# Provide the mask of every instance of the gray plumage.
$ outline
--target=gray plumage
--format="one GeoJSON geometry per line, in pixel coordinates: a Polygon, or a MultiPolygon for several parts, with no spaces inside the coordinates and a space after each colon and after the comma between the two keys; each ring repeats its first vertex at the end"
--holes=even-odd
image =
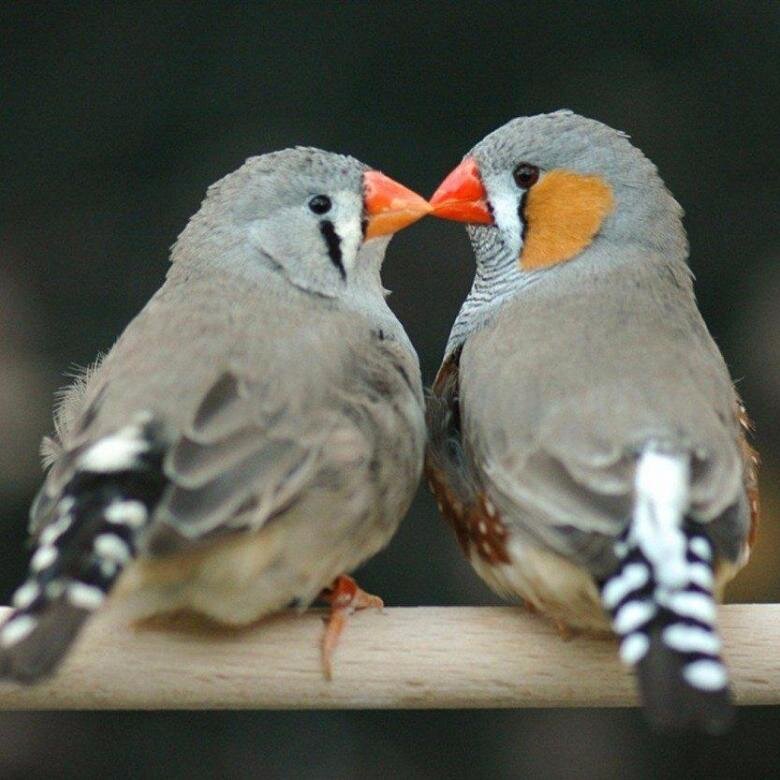
{"type": "MultiPolygon", "coordinates": [[[[421,470],[424,439],[421,383],[417,357],[402,327],[386,304],[379,273],[389,236],[363,241],[363,164],[346,156],[299,148],[250,159],[243,167],[214,185],[172,250],[172,264],[165,283],[127,328],[110,352],[65,394],[56,417],[57,433],[44,447],[51,468],[31,515],[31,531],[39,540],[62,515],[61,504],[88,461],[110,463],[134,435],[159,455],[162,482],[152,501],[144,492],[149,518],[130,539],[137,558],[119,582],[138,616],[189,607],[226,623],[245,623],[291,603],[306,607],[338,574],[352,570],[389,541],[413,497],[421,470]],[[332,206],[324,217],[313,213],[307,202],[319,193],[329,196],[332,206]],[[323,232],[322,222],[327,219],[339,245],[336,258],[323,232]],[[138,431],[141,425],[154,428],[154,445],[138,431]],[[181,561],[173,575],[165,563],[181,561]]],[[[30,678],[51,670],[50,660],[25,675],[30,678]]],[[[33,632],[22,644],[46,641],[33,632]]],[[[132,466],[120,462],[114,471],[123,474],[132,466]]]]}
{"type": "MultiPolygon", "coordinates": [[[[486,137],[466,155],[476,164],[492,224],[467,226],[477,262],[474,284],[455,321],[427,413],[429,430],[428,477],[476,570],[496,591],[525,599],[563,624],[600,631],[611,625],[622,638],[621,656],[638,668],[644,699],[654,722],[719,731],[731,720],[727,682],[714,625],[714,598],[747,558],[756,510],[755,459],[744,438],[747,421],[724,362],[696,307],[680,207],[665,187],[654,165],[618,131],[566,111],[513,120],[486,137]],[[534,225],[527,209],[535,183],[554,171],[570,178],[597,176],[611,190],[611,209],[571,258],[531,270],[523,269],[522,253],[534,225]],[[513,175],[522,164],[535,166],[538,174],[525,189],[513,175]]],[[[566,234],[565,209],[552,230],[566,234]]]]}
{"type": "Polygon", "coordinates": [[[546,171],[559,168],[603,176],[613,189],[616,205],[592,243],[574,259],[542,270],[522,271],[517,260],[523,242],[510,228],[468,226],[477,262],[477,281],[493,266],[511,268],[512,282],[496,296],[489,288],[475,302],[473,289],[454,326],[447,353],[461,347],[460,391],[465,437],[509,522],[517,522],[540,543],[591,567],[598,577],[614,565],[610,542],[629,522],[636,456],[649,441],[690,453],[693,459],[692,508],[695,519],[708,522],[720,519],[727,527],[713,525],[722,553],[734,561],[743,549],[749,516],[744,494],[742,460],[737,443],[741,433],[735,414],[737,399],[727,368],[696,307],[679,205],[663,184],[654,165],[619,132],[594,121],[565,111],[513,120],[486,137],[468,154],[476,160],[488,194],[511,187],[511,170],[520,160],[530,160],[546,171]]]}
{"type": "Polygon", "coordinates": [[[515,119],[488,135],[467,154],[477,162],[485,188],[492,196],[491,205],[495,213],[497,230],[479,224],[467,227],[477,261],[474,286],[454,324],[447,349],[448,353],[498,307],[505,300],[544,276],[546,271],[522,271],[517,262],[522,246],[522,225],[518,217],[518,202],[522,194],[512,180],[512,170],[521,161],[530,160],[543,171],[564,169],[583,174],[596,174],[606,179],[613,190],[617,206],[603,223],[596,243],[600,245],[644,249],[672,260],[685,261],[689,245],[682,224],[683,210],[661,180],[653,163],[628,141],[628,135],[565,110],[553,113],[515,119]],[[484,278],[501,280],[500,284],[483,282],[484,278]]]}
{"type": "Polygon", "coordinates": [[[688,269],[679,261],[627,247],[611,250],[598,241],[575,260],[544,272],[543,278],[505,305],[492,321],[467,338],[461,357],[460,386],[464,435],[506,523],[517,524],[538,543],[588,566],[595,576],[605,576],[615,565],[612,543],[630,523],[636,459],[649,442],[692,456],[694,478],[691,485],[691,517],[710,524],[721,554],[735,561],[743,549],[749,518],[743,482],[743,466],[737,443],[740,433],[734,413],[736,397],[725,366],[696,309],[688,269]]]}

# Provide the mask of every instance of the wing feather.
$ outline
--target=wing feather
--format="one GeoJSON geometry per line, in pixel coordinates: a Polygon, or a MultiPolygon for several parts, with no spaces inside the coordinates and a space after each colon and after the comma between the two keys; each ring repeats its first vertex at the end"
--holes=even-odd
{"type": "Polygon", "coordinates": [[[470,462],[505,521],[548,548],[591,566],[595,573],[615,563],[611,546],[630,521],[636,457],[650,442],[689,452],[692,462],[691,516],[699,522],[713,523],[725,555],[741,547],[747,525],[738,426],[734,413],[736,395],[726,368],[696,309],[687,273],[645,256],[604,265],[597,276],[571,262],[571,280],[537,284],[505,306],[495,320],[469,338],[462,351],[460,398],[464,435],[470,462]],[[561,289],[578,289],[578,296],[562,295],[561,289]]]}

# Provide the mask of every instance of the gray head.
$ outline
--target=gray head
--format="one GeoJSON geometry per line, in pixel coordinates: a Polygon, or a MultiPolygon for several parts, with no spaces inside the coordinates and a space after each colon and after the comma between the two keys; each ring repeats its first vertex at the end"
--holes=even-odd
{"type": "Polygon", "coordinates": [[[379,283],[379,269],[391,234],[431,211],[424,199],[352,157],[312,148],[297,147],[250,158],[242,167],[210,186],[198,213],[194,215],[174,246],[171,261],[195,266],[216,265],[250,273],[259,267],[274,268],[299,288],[332,298],[351,294],[355,285],[379,283]]]}
{"type": "Polygon", "coordinates": [[[575,258],[594,243],[632,244],[683,257],[688,247],[681,222],[682,210],[662,182],[654,165],[619,131],[565,110],[552,113],[514,119],[481,140],[442,184],[431,200],[435,215],[470,223],[469,231],[479,260],[480,256],[511,255],[525,272],[543,269],[575,258]]]}

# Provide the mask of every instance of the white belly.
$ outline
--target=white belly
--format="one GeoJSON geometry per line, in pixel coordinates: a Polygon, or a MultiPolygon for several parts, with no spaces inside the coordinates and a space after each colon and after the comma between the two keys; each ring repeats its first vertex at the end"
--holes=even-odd
{"type": "Polygon", "coordinates": [[[548,615],[554,620],[576,629],[601,632],[610,630],[609,619],[601,606],[598,590],[593,578],[584,570],[560,556],[514,538],[506,545],[510,563],[489,564],[472,549],[470,559],[476,571],[493,590],[508,598],[523,599],[539,611],[548,615]]]}

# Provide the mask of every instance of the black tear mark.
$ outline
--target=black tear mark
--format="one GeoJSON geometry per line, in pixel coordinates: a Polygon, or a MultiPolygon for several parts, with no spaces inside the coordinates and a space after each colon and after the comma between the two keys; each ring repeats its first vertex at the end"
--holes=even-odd
{"type": "Polygon", "coordinates": [[[329,256],[332,263],[338,270],[343,280],[346,281],[346,272],[342,261],[341,242],[340,237],[336,231],[332,222],[328,220],[324,220],[319,223],[320,231],[326,243],[329,256]]]}
{"type": "Polygon", "coordinates": [[[518,209],[518,215],[521,221],[521,225],[522,229],[521,236],[522,243],[525,244],[525,242],[528,226],[526,214],[526,210],[528,190],[524,190],[521,197],[518,209]]]}

